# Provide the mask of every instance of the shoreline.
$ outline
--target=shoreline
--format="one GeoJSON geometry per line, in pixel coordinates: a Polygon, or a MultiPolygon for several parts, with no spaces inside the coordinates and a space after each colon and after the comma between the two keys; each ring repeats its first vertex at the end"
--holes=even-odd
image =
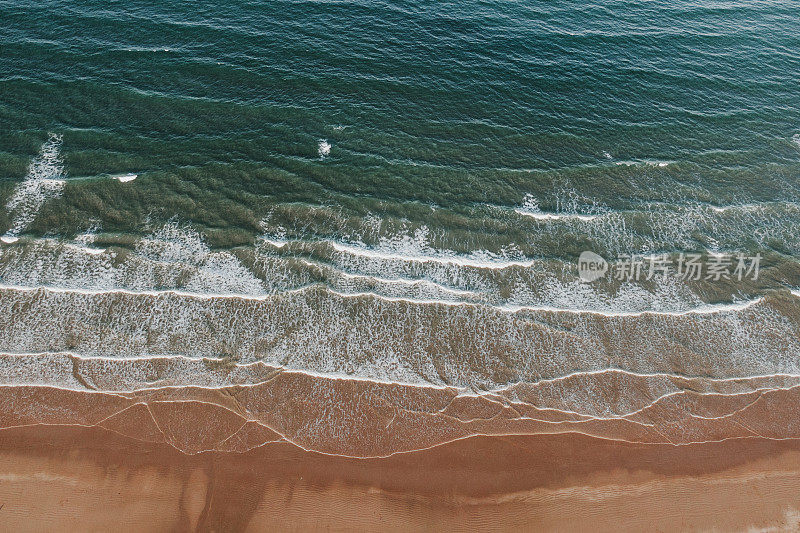
{"type": "Polygon", "coordinates": [[[790,528],[800,517],[800,440],[738,439],[722,442],[680,446],[626,443],[574,434],[499,437],[472,437],[425,450],[379,459],[353,459],[308,452],[287,443],[269,443],[245,453],[207,452],[189,456],[163,444],[142,442],[104,429],[72,426],[37,425],[0,430],[0,520],[13,530],[58,529],[81,526],[86,530],[114,528],[120,530],[218,530],[301,529],[428,530],[446,528],[513,530],[521,527],[540,529],[644,530],[790,528]]]}

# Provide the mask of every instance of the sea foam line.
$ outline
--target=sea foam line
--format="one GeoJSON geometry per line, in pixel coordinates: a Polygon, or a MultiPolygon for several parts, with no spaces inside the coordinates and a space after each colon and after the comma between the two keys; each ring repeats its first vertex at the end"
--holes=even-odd
{"type": "MultiPolygon", "coordinates": [[[[196,293],[172,289],[139,291],[120,288],[98,289],[68,288],[45,286],[27,286],[0,284],[0,290],[27,292],[43,291],[61,294],[76,294],[92,296],[98,296],[110,294],[120,294],[159,297],[169,295],[194,299],[210,300],[217,299],[238,299],[248,301],[264,301],[277,298],[289,294],[300,294],[317,289],[344,299],[365,298],[372,298],[383,301],[419,305],[437,305],[453,307],[481,307],[493,309],[501,313],[515,314],[525,312],[588,314],[610,317],[633,317],[646,315],[665,316],[680,316],[696,314],[712,314],[744,310],[763,301],[763,297],[743,302],[727,304],[706,305],[692,309],[677,311],[659,311],[653,310],[635,311],[606,311],[591,309],[557,308],[550,306],[522,306],[508,305],[498,306],[485,303],[387,296],[367,291],[353,292],[349,293],[335,290],[324,284],[315,284],[288,290],[277,293],[257,295],[240,293],[196,293]]],[[[791,292],[800,298],[800,293],[791,292]]]]}
{"type": "Polygon", "coordinates": [[[636,317],[646,315],[673,316],[681,316],[697,314],[714,314],[728,312],[742,311],[760,303],[765,299],[762,297],[750,300],[726,304],[706,304],[695,308],[677,311],[657,311],[653,310],[633,311],[604,311],[588,309],[573,310],[557,308],[549,306],[533,306],[508,304],[498,307],[513,313],[524,312],[575,312],[581,314],[596,314],[611,317],[636,317]]]}
{"type": "Polygon", "coordinates": [[[593,215],[574,213],[552,213],[531,211],[519,208],[515,208],[514,211],[518,214],[540,220],[569,220],[569,219],[585,221],[590,221],[598,218],[601,215],[593,215]]]}
{"type": "Polygon", "coordinates": [[[537,386],[543,384],[555,383],[577,377],[592,376],[607,374],[623,374],[628,376],[644,378],[658,378],[706,381],[720,383],[750,380],[780,378],[800,379],[800,374],[785,373],[781,372],[768,374],[758,374],[742,376],[724,377],[713,377],[698,375],[687,375],[662,372],[655,372],[649,373],[632,371],[620,368],[609,367],[595,370],[576,371],[552,378],[543,378],[530,382],[522,381],[487,390],[486,392],[495,393],[500,393],[521,385],[537,386]]]}
{"type": "Polygon", "coordinates": [[[436,282],[426,279],[386,278],[369,274],[363,274],[348,272],[335,267],[329,264],[310,260],[302,258],[296,258],[300,261],[310,266],[318,268],[331,268],[336,274],[348,279],[358,279],[380,283],[410,286],[429,286],[441,291],[458,296],[467,296],[478,297],[482,295],[479,292],[452,288],[436,282]]]}
{"type": "Polygon", "coordinates": [[[325,242],[337,251],[368,258],[388,260],[399,260],[411,262],[449,264],[491,269],[502,269],[510,267],[532,267],[538,261],[532,260],[519,260],[501,259],[485,260],[463,255],[437,255],[409,254],[378,250],[352,245],[344,244],[331,240],[325,242]]]}
{"type": "MultiPolygon", "coordinates": [[[[316,379],[324,379],[340,381],[352,381],[365,382],[384,385],[394,385],[426,389],[449,390],[467,393],[473,389],[451,385],[444,385],[427,382],[417,382],[390,380],[335,372],[321,372],[259,361],[248,363],[234,363],[235,367],[243,368],[263,366],[281,373],[297,374],[316,379]]],[[[205,361],[228,362],[225,358],[203,357],[195,357],[179,354],[135,356],[114,357],[110,356],[97,356],[82,354],[70,351],[58,351],[54,352],[0,352],[0,358],[6,357],[13,358],[60,356],[88,361],[102,361],[110,363],[119,362],[146,362],[162,360],[182,360],[194,363],[205,361]]],[[[256,386],[260,383],[223,385],[210,387],[201,385],[182,385],[149,387],[135,390],[192,387],[211,390],[236,386],[256,386]]],[[[25,384],[6,384],[0,383],[0,386],[25,386],[25,384]]],[[[53,388],[61,388],[65,390],[74,390],[61,387],[53,386],[53,388]]],[[[126,390],[110,391],[106,392],[126,392],[126,390]]]]}
{"type": "MultiPolygon", "coordinates": [[[[353,376],[315,373],[286,368],[285,373],[291,373],[317,378],[356,381],[407,386],[440,390],[451,390],[454,394],[448,405],[437,411],[442,414],[456,398],[464,396],[482,397],[502,407],[509,407],[513,409],[513,405],[527,405],[543,411],[553,411],[581,416],[583,420],[548,421],[524,416],[517,411],[520,420],[537,420],[546,424],[556,426],[563,424],[578,424],[599,421],[622,420],[635,424],[653,428],[648,424],[629,418],[652,407],[670,397],[685,394],[686,390],[674,390],[651,400],[644,406],[635,410],[610,416],[601,416],[596,414],[546,406],[537,406],[529,402],[516,400],[488,391],[466,390],[450,386],[438,386],[431,384],[409,384],[371,379],[361,379],[353,376]],[[498,401],[497,396],[506,401],[498,401]]],[[[265,384],[278,376],[282,372],[278,371],[264,380],[254,383],[232,383],[225,385],[210,386],[190,384],[178,385],[161,385],[124,389],[101,389],[65,387],[48,383],[28,383],[0,384],[3,388],[26,387],[39,387],[80,392],[116,394],[126,394],[145,391],[186,389],[217,390],[234,387],[254,387],[265,384]]],[[[800,386],[796,383],[785,387],[758,387],[746,391],[727,393],[712,391],[695,393],[702,396],[719,396],[732,397],[764,392],[796,389],[800,386]]],[[[682,377],[665,373],[644,374],[614,369],[606,369],[587,373],[592,374],[619,372],[639,376],[682,377]]],[[[735,411],[716,417],[703,417],[689,412],[690,416],[712,420],[727,418],[750,407],[757,402],[759,397],[748,405],[735,411]]],[[[754,377],[738,377],[736,378],[694,378],[713,382],[742,381],[754,377]]],[[[791,377],[797,380],[800,376],[789,374],[771,374],[760,377],[791,377]]],[[[75,356],[83,360],[100,359],[113,362],[114,358],[91,357],[87,358],[75,356]]],[[[199,401],[206,403],[201,400],[169,400],[173,401],[199,401]]],[[[430,415],[437,415],[431,410],[430,415]]],[[[58,352],[60,356],[66,352],[58,352]]],[[[224,406],[214,403],[210,405],[224,406]]]]}
{"type": "MultiPolygon", "coordinates": [[[[376,384],[458,391],[458,395],[472,397],[503,393],[522,385],[533,387],[568,380],[576,377],[599,376],[607,374],[620,374],[640,378],[659,378],[720,383],[766,379],[800,379],[800,374],[780,372],[775,373],[725,377],[712,377],[700,375],[687,375],[663,372],[640,372],[611,367],[592,370],[576,371],[558,376],[538,379],[534,381],[522,381],[506,384],[496,388],[476,390],[472,388],[453,385],[445,385],[427,382],[393,380],[334,372],[322,372],[260,361],[255,361],[248,363],[233,363],[237,367],[243,369],[262,366],[282,373],[297,374],[313,378],[343,381],[349,380],[376,384]]],[[[0,357],[16,358],[58,356],[63,356],[84,361],[125,362],[146,362],[162,360],[181,360],[193,363],[205,361],[230,362],[226,358],[204,357],[194,357],[181,354],[170,354],[114,357],[110,356],[81,354],[72,351],[40,352],[0,352],[0,357]]],[[[211,390],[239,385],[216,386],[186,385],[211,390]]],[[[726,395],[730,393],[711,392],[698,394],[713,394],[726,395]]],[[[240,386],[254,386],[260,383],[249,384],[240,386]]],[[[16,384],[0,384],[4,386],[13,386],[16,384]]],[[[184,386],[169,386],[173,388],[180,388],[184,386]]]]}
{"type": "MultiPolygon", "coordinates": [[[[390,302],[418,305],[438,305],[452,307],[485,307],[504,313],[516,314],[526,312],[588,314],[610,317],[632,317],[648,315],[665,316],[705,315],[745,310],[763,301],[763,296],[752,300],[727,304],[704,305],[700,307],[678,311],[658,311],[654,310],[636,311],[606,311],[594,309],[580,309],[545,306],[518,306],[509,304],[500,306],[479,302],[469,302],[405,297],[401,296],[387,296],[368,291],[352,292],[342,292],[323,284],[314,284],[287,290],[277,293],[259,295],[240,293],[198,293],[172,289],[139,291],[119,288],[99,289],[69,288],[65,287],[9,285],[0,283],[0,290],[27,292],[45,291],[60,294],[77,294],[89,296],[100,296],[110,294],[123,294],[135,296],[147,296],[158,297],[172,295],[180,297],[204,300],[225,299],[235,299],[247,301],[265,301],[289,294],[300,294],[318,289],[343,299],[368,298],[390,302]]],[[[795,296],[800,297],[800,291],[790,291],[795,296]]]]}

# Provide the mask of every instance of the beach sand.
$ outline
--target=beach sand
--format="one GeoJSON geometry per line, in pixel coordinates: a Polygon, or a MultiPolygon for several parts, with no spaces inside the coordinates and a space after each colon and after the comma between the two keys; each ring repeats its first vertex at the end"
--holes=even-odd
{"type": "Polygon", "coordinates": [[[800,441],[747,438],[693,445],[633,444],[577,434],[473,437],[420,451],[373,459],[346,458],[305,451],[289,443],[271,443],[244,453],[205,452],[188,456],[164,444],[142,442],[98,427],[39,425],[0,430],[0,523],[6,531],[76,530],[155,531],[365,530],[375,531],[442,530],[544,530],[557,531],[796,530],[800,525],[800,441]]]}

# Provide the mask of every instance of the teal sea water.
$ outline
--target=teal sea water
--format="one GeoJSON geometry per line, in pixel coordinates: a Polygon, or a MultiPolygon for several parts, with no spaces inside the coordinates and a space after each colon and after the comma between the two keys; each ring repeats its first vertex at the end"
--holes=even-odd
{"type": "MultiPolygon", "coordinates": [[[[800,303],[800,11],[794,2],[759,1],[463,2],[401,1],[41,1],[0,0],[0,271],[3,354],[71,352],[72,357],[205,357],[394,381],[487,388],[575,372],[619,368],[633,372],[732,377],[798,372],[800,303]],[[762,257],[759,277],[685,280],[673,275],[637,280],[580,281],[576,261],[585,249],[616,263],[626,254],[743,254],[762,257]]],[[[6,380],[25,383],[14,362],[6,380]]],[[[36,379],[62,383],[43,371],[36,379]]]]}
{"type": "MultiPolygon", "coordinates": [[[[513,237],[495,236],[537,255],[557,255],[569,243],[541,248],[527,245],[533,231],[494,208],[514,209],[531,195],[543,211],[636,209],[651,203],[728,205],[797,200],[800,169],[800,58],[800,22],[795,5],[783,2],[677,2],[666,8],[651,2],[612,2],[608,4],[497,2],[212,2],[40,2],[1,2],[0,178],[7,199],[50,132],[64,137],[59,149],[68,181],[62,197],[49,203],[25,233],[72,235],[96,220],[104,231],[138,233],[148,224],[174,217],[215,233],[215,245],[244,244],[261,231],[260,222],[278,206],[334,209],[344,218],[375,216],[429,227],[433,233],[455,231],[480,241],[482,233],[517,231],[513,237]],[[131,172],[140,176],[136,185],[118,185],[102,177],[131,172]],[[328,156],[318,156],[322,140],[331,146],[328,156]]],[[[335,228],[311,226],[306,236],[331,232],[335,228]]]]}

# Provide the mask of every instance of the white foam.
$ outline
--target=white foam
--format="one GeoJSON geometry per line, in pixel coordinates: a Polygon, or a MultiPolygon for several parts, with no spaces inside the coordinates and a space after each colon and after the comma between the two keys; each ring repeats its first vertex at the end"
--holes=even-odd
{"type": "Polygon", "coordinates": [[[380,259],[390,259],[428,263],[452,264],[457,265],[491,269],[501,269],[515,266],[524,267],[531,267],[537,262],[533,260],[509,260],[498,258],[493,258],[491,252],[484,252],[487,259],[478,258],[479,252],[469,256],[465,255],[447,254],[443,252],[439,255],[432,255],[396,253],[354,245],[340,243],[335,241],[327,241],[335,250],[359,256],[380,259]]]}
{"type": "Polygon", "coordinates": [[[573,219],[587,221],[596,219],[600,215],[592,215],[573,213],[552,213],[531,211],[520,208],[516,208],[515,211],[519,214],[539,220],[558,220],[573,219]]]}
{"type": "MultiPolygon", "coordinates": [[[[524,383],[530,385],[539,385],[568,380],[577,377],[581,377],[611,374],[620,374],[634,377],[651,378],[677,378],[689,380],[700,380],[717,383],[736,382],[743,380],[751,380],[777,378],[783,378],[800,379],[800,374],[783,372],[746,375],[726,377],[719,377],[703,375],[686,375],[677,373],[661,372],[642,372],[613,367],[590,370],[579,370],[554,377],[542,378],[538,380],[524,383]]],[[[487,390],[486,392],[493,393],[502,392],[515,387],[520,384],[518,382],[487,390]]]]}
{"type": "Polygon", "coordinates": [[[83,246],[76,246],[79,250],[85,253],[92,255],[99,255],[105,252],[107,250],[104,248],[94,248],[83,246]]]}
{"type": "MultiPolygon", "coordinates": [[[[719,213],[723,213],[735,210],[750,211],[760,209],[773,204],[772,202],[766,202],[759,204],[740,204],[723,206],[719,206],[709,205],[712,211],[719,213]]],[[[786,205],[794,205],[790,202],[786,202],[786,205]]]]}
{"type": "Polygon", "coordinates": [[[363,244],[347,244],[332,240],[325,241],[336,251],[373,259],[411,261],[419,263],[427,263],[448,264],[490,269],[502,269],[510,267],[530,267],[537,263],[533,259],[512,259],[484,250],[477,250],[468,255],[435,249],[428,244],[429,230],[425,225],[416,229],[413,235],[404,234],[389,238],[381,238],[379,244],[375,247],[369,247],[363,244]]]}
{"type": "Polygon", "coordinates": [[[616,165],[621,166],[636,166],[640,165],[661,167],[665,167],[673,163],[673,161],[651,160],[641,159],[643,160],[628,160],[615,162],[616,165]]]}
{"type": "Polygon", "coordinates": [[[166,291],[197,297],[211,296],[257,299],[314,288],[327,288],[341,295],[368,296],[388,300],[427,304],[488,306],[505,313],[524,311],[562,311],[623,316],[648,312],[681,314],[696,309],[706,309],[710,312],[725,311],[719,307],[709,307],[691,287],[676,277],[659,278],[646,286],[625,282],[611,292],[582,283],[571,275],[566,264],[555,268],[545,261],[532,267],[533,262],[508,261],[503,264],[471,257],[434,255],[421,237],[411,243],[387,239],[386,249],[344,245],[334,241],[314,241],[265,238],[257,241],[252,263],[243,264],[232,252],[210,250],[196,231],[173,222],[136,243],[133,252],[93,247],[94,229],[76,237],[74,243],[51,239],[26,239],[22,245],[5,248],[0,256],[0,277],[8,287],[47,287],[101,291],[126,290],[139,294],[162,294],[166,291]],[[531,268],[498,270],[510,264],[522,264],[531,268]],[[392,252],[392,247],[405,252],[392,252]]]}
{"type": "Polygon", "coordinates": [[[128,174],[121,175],[117,176],[114,176],[115,179],[122,183],[124,183],[129,182],[134,180],[139,176],[136,174],[130,173],[128,174]]]}
{"type": "Polygon", "coordinates": [[[690,309],[671,311],[656,311],[652,310],[632,311],[615,311],[584,309],[565,309],[548,306],[505,305],[500,308],[512,312],[530,311],[553,312],[562,312],[566,311],[581,314],[596,314],[611,317],[628,317],[648,315],[671,316],[679,316],[699,314],[710,314],[741,311],[753,306],[763,301],[763,298],[756,298],[756,299],[728,304],[712,304],[702,305],[690,309]]]}
{"type": "Polygon", "coordinates": [[[96,248],[91,246],[95,241],[97,233],[100,229],[99,223],[95,222],[87,231],[75,237],[74,243],[66,243],[67,248],[73,248],[81,252],[92,255],[100,255],[107,250],[104,248],[96,248]]]}
{"type": "MultiPolygon", "coordinates": [[[[196,357],[177,354],[111,357],[99,355],[80,354],[72,351],[64,351],[44,352],[0,352],[0,361],[4,358],[24,360],[37,358],[48,359],[48,374],[38,373],[35,380],[22,381],[17,378],[11,379],[2,373],[4,367],[0,366],[0,378],[7,381],[0,381],[0,386],[46,386],[68,390],[87,390],[72,375],[73,368],[71,364],[59,368],[51,362],[58,358],[64,358],[115,364],[124,363],[147,363],[163,361],[186,363],[194,363],[209,361],[230,363],[230,360],[211,357],[196,357]],[[60,385],[53,379],[59,370],[66,374],[60,385]]],[[[417,381],[397,380],[336,372],[317,371],[261,361],[245,363],[232,363],[236,370],[253,370],[264,367],[288,374],[297,374],[313,378],[329,380],[364,382],[427,389],[458,391],[459,394],[479,395],[481,391],[473,391],[465,387],[417,381]]],[[[170,385],[155,385],[149,381],[141,382],[140,386],[116,389],[102,389],[102,392],[124,392],[132,390],[175,388],[189,386],[193,388],[212,390],[234,386],[252,387],[263,383],[266,379],[258,379],[251,382],[233,381],[225,379],[217,385],[203,385],[197,383],[198,375],[192,374],[187,376],[185,383],[170,385]]],[[[203,377],[208,381],[212,372],[205,371],[203,377]]],[[[183,367],[169,370],[185,370],[183,367]]],[[[119,376],[126,380],[129,376],[119,376]]]]}
{"type": "MultiPolygon", "coordinates": [[[[448,390],[461,397],[484,397],[496,402],[498,396],[514,402],[530,402],[518,398],[515,392],[521,384],[530,389],[538,389],[575,379],[616,374],[636,378],[663,380],[672,387],[664,390],[649,382],[647,391],[661,393],[654,397],[645,396],[639,399],[642,407],[624,408],[619,412],[608,411],[604,416],[590,406],[574,405],[580,398],[571,387],[563,390],[568,394],[559,398],[564,402],[557,407],[539,403],[538,408],[604,419],[614,419],[629,416],[667,398],[692,390],[695,395],[728,397],[762,391],[791,389],[797,387],[800,374],[783,372],[723,377],[700,375],[687,375],[665,372],[638,372],[615,367],[576,371],[556,376],[512,383],[486,389],[476,389],[471,387],[374,376],[365,376],[332,371],[320,371],[257,361],[249,363],[233,363],[233,369],[216,372],[205,367],[208,361],[232,363],[227,359],[208,357],[192,357],[184,355],[110,356],[81,354],[70,351],[44,352],[0,352],[0,387],[36,386],[88,392],[121,393],[133,391],[174,389],[188,387],[195,389],[216,390],[232,387],[256,387],[272,379],[276,372],[305,376],[314,379],[371,383],[434,390],[448,390]],[[75,378],[74,360],[96,364],[94,371],[80,379],[75,378]],[[684,381],[700,381],[709,390],[697,390],[675,386],[674,378],[684,381]],[[719,392],[712,384],[741,385],[741,389],[727,392],[719,392]],[[154,363],[163,365],[157,379],[153,378],[149,366],[154,363]],[[755,385],[747,382],[778,380],[771,385],[755,385]],[[100,368],[112,373],[104,375],[100,368]],[[11,365],[1,364],[10,359],[11,365]],[[87,381],[91,384],[87,391],[87,381]]],[[[583,387],[578,380],[573,386],[583,387]]],[[[628,398],[636,401],[635,395],[628,398]]]]}
{"type": "MultiPolygon", "coordinates": [[[[369,291],[353,292],[344,292],[322,285],[311,285],[285,291],[279,294],[297,294],[316,289],[320,289],[339,298],[349,299],[366,297],[389,302],[400,302],[421,305],[439,305],[453,307],[484,307],[505,313],[532,312],[559,313],[569,313],[579,315],[589,314],[610,317],[631,317],[647,315],[666,316],[680,316],[700,314],[715,314],[745,310],[761,302],[762,298],[728,304],[705,304],[694,308],[674,311],[669,310],[616,311],[610,310],[548,306],[536,306],[507,304],[499,306],[475,302],[390,296],[369,291]]],[[[111,294],[126,294],[136,296],[147,296],[158,297],[171,295],[201,300],[224,299],[234,299],[254,301],[263,301],[276,298],[277,294],[215,293],[201,293],[172,289],[150,290],[135,290],[120,288],[94,289],[65,287],[13,285],[0,283],[0,290],[9,290],[27,292],[44,291],[54,293],[96,296],[111,294]]],[[[800,296],[796,290],[792,293],[800,296]]]]}
{"type": "MultiPolygon", "coordinates": [[[[275,287],[267,286],[230,251],[212,251],[196,231],[172,222],[136,242],[133,250],[108,249],[94,245],[96,226],[76,237],[72,242],[51,238],[29,238],[14,246],[4,246],[0,259],[0,277],[6,284],[25,286],[49,286],[96,289],[125,288],[140,290],[155,288],[179,288],[191,293],[206,293],[263,294],[276,292],[275,287]]],[[[279,280],[280,271],[273,276],[279,280]]],[[[277,283],[278,288],[289,285],[277,283]]]]}
{"type": "Polygon", "coordinates": [[[66,183],[62,178],[64,174],[64,168],[59,151],[62,143],[62,135],[50,134],[48,139],[42,146],[39,153],[30,163],[26,176],[13,192],[6,205],[6,209],[11,213],[11,226],[6,235],[6,239],[15,237],[25,230],[33,221],[41,208],[48,199],[60,197],[66,183]]]}
{"type": "MultiPolygon", "coordinates": [[[[478,297],[481,295],[474,291],[455,289],[433,281],[425,279],[389,278],[374,275],[353,273],[339,270],[335,270],[336,275],[340,276],[345,279],[364,281],[370,283],[376,283],[390,285],[398,285],[408,287],[430,287],[442,293],[446,293],[460,297],[478,297]]],[[[298,258],[297,260],[308,265],[321,268],[334,268],[327,265],[315,262],[302,258],[298,258]]],[[[379,297],[390,297],[387,295],[382,295],[368,291],[351,293],[363,295],[369,294],[379,297]]],[[[424,302],[447,303],[453,303],[448,300],[429,299],[424,302]]],[[[411,299],[414,301],[424,301],[419,299],[411,299]]],[[[465,303],[477,303],[475,302],[462,302],[465,303]]],[[[347,293],[341,292],[342,296],[347,293]]]]}
{"type": "Polygon", "coordinates": [[[288,243],[288,241],[284,240],[279,240],[263,236],[262,235],[261,240],[277,248],[284,248],[288,243]]]}
{"type": "MultiPolygon", "coordinates": [[[[121,288],[107,288],[99,289],[64,287],[39,285],[35,286],[4,284],[0,283],[0,290],[9,290],[25,292],[31,292],[42,291],[60,294],[73,294],[89,296],[96,296],[112,294],[124,294],[136,296],[147,296],[158,297],[171,295],[201,300],[222,299],[235,299],[261,301],[273,298],[274,294],[267,294],[255,295],[243,293],[201,293],[174,289],[152,290],[136,290],[121,288]]],[[[299,292],[307,290],[306,287],[286,292],[299,292]]]]}
{"type": "Polygon", "coordinates": [[[0,241],[5,242],[3,243],[11,244],[17,242],[20,238],[7,234],[0,237],[0,241]]]}
{"type": "MultiPolygon", "coordinates": [[[[527,194],[523,200],[523,204],[520,208],[515,208],[515,212],[521,215],[530,217],[539,220],[575,220],[588,221],[598,218],[598,213],[585,213],[580,211],[585,207],[577,193],[574,189],[564,189],[556,193],[556,200],[557,212],[545,212],[540,209],[538,199],[531,194],[527,194]]],[[[589,206],[591,210],[597,210],[597,205],[593,203],[589,206]]]]}
{"type": "Polygon", "coordinates": [[[409,298],[387,298],[370,294],[336,294],[319,286],[289,295],[271,295],[247,300],[269,300],[263,305],[229,300],[233,295],[219,295],[220,300],[209,301],[214,295],[188,295],[188,299],[167,296],[168,291],[150,291],[154,298],[83,297],[79,294],[129,293],[134,291],[99,291],[26,288],[1,292],[6,310],[17,309],[2,332],[4,351],[40,351],[63,345],[73,321],[80,330],[78,351],[94,355],[121,356],[165,353],[215,357],[231,348],[241,363],[260,359],[268,364],[402,381],[440,383],[485,389],[513,381],[528,381],[578,370],[591,370],[612,365],[642,372],[670,371],[674,363],[662,356],[675,342],[686,343],[686,353],[692,354],[690,369],[707,369],[716,376],[746,373],[798,372],[796,328],[780,309],[761,304],[746,311],[711,314],[701,319],[618,319],[611,321],[570,309],[559,315],[517,316],[482,305],[430,301],[434,306],[387,305],[387,301],[410,302],[409,298]],[[431,345],[431,339],[456,328],[443,346],[431,345]],[[497,365],[514,369],[513,374],[497,376],[497,365]],[[452,341],[465,334],[472,340],[463,345],[452,341]],[[708,333],[700,337],[690,335],[695,326],[708,333]],[[111,323],[114,336],[98,335],[111,323]],[[609,334],[609,347],[596,334],[609,334]],[[58,336],[62,341],[53,341],[41,331],[58,336]],[[263,339],[271,339],[266,352],[263,339]]]}
{"type": "Polygon", "coordinates": [[[259,294],[264,292],[263,283],[232,254],[226,251],[212,251],[199,232],[188,226],[182,225],[173,219],[147,237],[136,244],[135,251],[149,260],[165,264],[174,265],[176,275],[188,265],[192,267],[192,275],[185,280],[185,288],[191,292],[201,293],[209,290],[227,292],[249,294],[259,294]]]}
{"type": "Polygon", "coordinates": [[[330,155],[331,145],[327,140],[323,139],[318,142],[318,154],[321,160],[330,155]]]}
{"type": "Polygon", "coordinates": [[[477,294],[473,291],[454,289],[428,280],[420,279],[390,278],[385,278],[376,276],[348,273],[350,272],[341,272],[342,277],[353,279],[367,279],[371,281],[388,284],[396,284],[409,286],[428,285],[436,288],[439,290],[461,296],[473,296],[477,294]]]}
{"type": "MultiPolygon", "coordinates": [[[[392,238],[381,238],[377,245],[349,244],[326,239],[318,241],[290,240],[287,251],[295,255],[286,256],[286,261],[307,263],[314,268],[313,275],[291,274],[317,281],[324,275],[326,285],[348,292],[374,291],[384,295],[402,296],[398,290],[403,284],[409,288],[404,295],[423,299],[464,300],[474,304],[528,306],[543,308],[587,310],[606,312],[623,311],[682,311],[703,305],[702,299],[676,277],[657,281],[647,287],[636,284],[624,284],[612,293],[576,281],[570,273],[571,264],[552,264],[548,261],[507,259],[495,256],[488,261],[478,256],[463,256],[431,248],[425,232],[421,227],[415,234],[392,238]],[[306,254],[321,257],[323,261],[305,261],[296,256],[306,254]],[[359,284],[351,286],[340,282],[340,278],[353,279],[358,278],[359,284]],[[419,280],[433,282],[423,292],[419,280]],[[382,287],[369,285],[369,280],[386,284],[382,287]],[[524,267],[502,270],[510,265],[519,265],[524,267]],[[405,280],[393,283],[390,288],[388,280],[405,280]]],[[[278,258],[263,266],[261,270],[281,268],[278,258]]],[[[616,213],[599,215],[604,224],[614,220],[616,213]]],[[[287,234],[279,229],[282,243],[287,234]]]]}
{"type": "MultiPolygon", "coordinates": [[[[123,294],[135,296],[149,296],[153,297],[172,296],[203,300],[223,299],[235,299],[249,301],[263,301],[273,299],[279,295],[275,294],[221,293],[201,293],[175,289],[143,290],[136,290],[121,288],[107,288],[99,289],[47,286],[42,285],[34,286],[4,284],[0,283],[0,290],[9,290],[25,292],[31,292],[42,291],[59,294],[74,294],[88,296],[99,296],[113,294],[123,294]]],[[[387,296],[368,291],[356,292],[348,292],[338,291],[322,285],[311,285],[281,292],[280,294],[297,294],[316,289],[320,289],[337,297],[349,299],[366,297],[391,302],[401,302],[413,304],[434,305],[440,305],[456,307],[479,305],[469,302],[451,301],[445,300],[387,296]]]]}

